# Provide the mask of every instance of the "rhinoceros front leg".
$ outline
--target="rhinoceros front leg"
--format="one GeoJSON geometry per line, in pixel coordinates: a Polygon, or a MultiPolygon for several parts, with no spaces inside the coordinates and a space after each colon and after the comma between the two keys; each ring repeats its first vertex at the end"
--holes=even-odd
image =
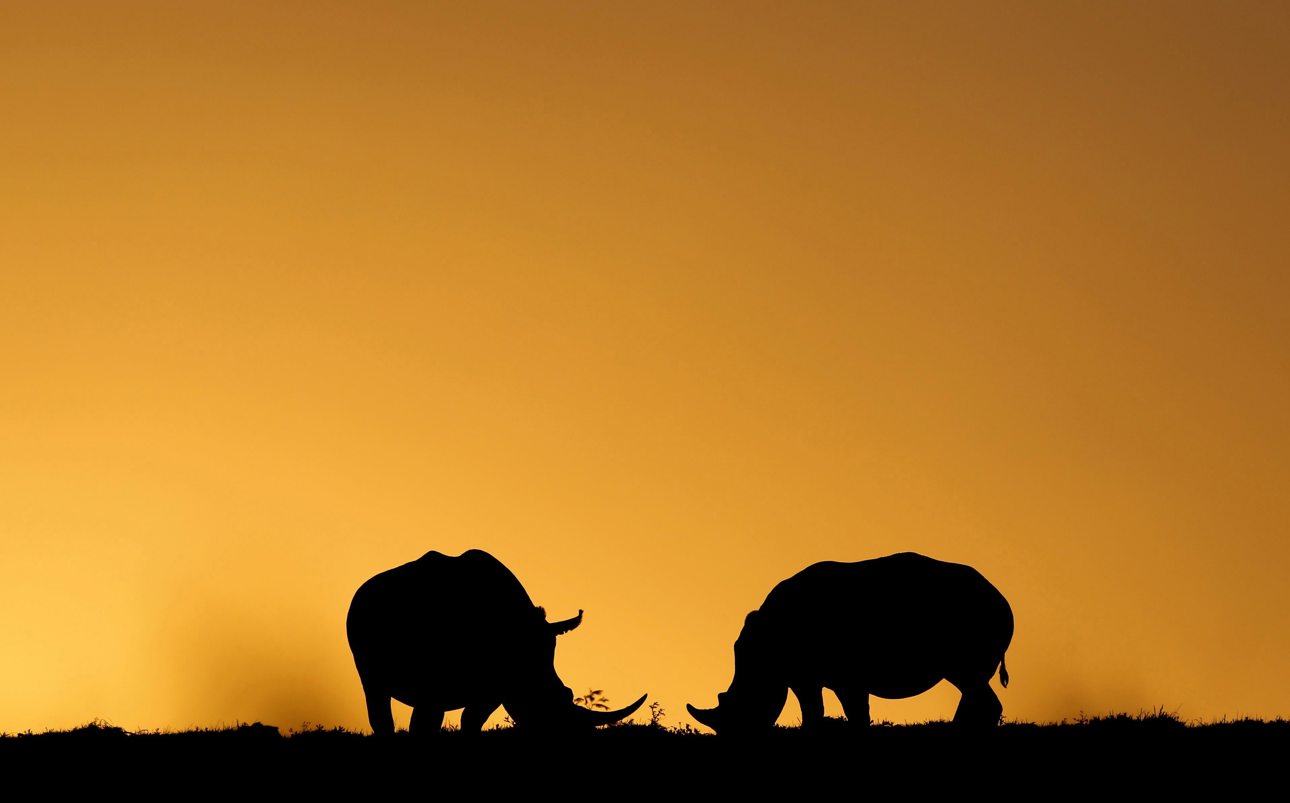
{"type": "Polygon", "coordinates": [[[444,711],[422,705],[414,707],[409,724],[409,733],[415,736],[425,736],[437,734],[441,727],[444,715],[444,711]]]}
{"type": "Polygon", "coordinates": [[[466,706],[461,716],[461,731],[465,733],[479,733],[489,716],[500,706],[500,702],[470,705],[466,706]]]}
{"type": "Polygon", "coordinates": [[[819,728],[824,720],[824,707],[822,691],[822,686],[812,684],[810,685],[799,685],[790,687],[793,693],[797,697],[801,710],[803,731],[811,731],[819,728]]]}
{"type": "Polygon", "coordinates": [[[866,727],[871,724],[870,703],[870,696],[866,690],[846,689],[834,689],[848,722],[855,726],[866,727]]]}

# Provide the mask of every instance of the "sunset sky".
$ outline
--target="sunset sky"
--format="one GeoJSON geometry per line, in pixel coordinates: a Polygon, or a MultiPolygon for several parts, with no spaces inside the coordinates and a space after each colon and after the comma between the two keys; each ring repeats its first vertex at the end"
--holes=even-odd
{"type": "MultiPolygon", "coordinates": [[[[582,628],[560,639],[556,668],[574,690],[601,689],[617,705],[648,691],[675,726],[729,685],[738,628],[776,582],[819,560],[858,560],[909,550],[978,567],[1009,599],[1016,615],[1004,716],[1029,722],[1162,707],[1189,719],[1290,716],[1290,7],[1283,3],[1089,2],[29,2],[0,4],[0,732],[73,726],[99,717],[131,730],[247,723],[368,727],[343,623],[352,592],[371,575],[426,553],[485,548],[507,564],[554,620],[587,610],[582,628]]],[[[949,718],[958,694],[943,686],[919,699],[874,702],[875,719],[949,718]]]]}

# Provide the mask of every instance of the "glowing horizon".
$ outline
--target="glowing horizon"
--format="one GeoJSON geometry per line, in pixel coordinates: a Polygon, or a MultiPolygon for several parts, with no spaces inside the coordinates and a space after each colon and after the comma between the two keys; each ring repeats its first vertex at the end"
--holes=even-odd
{"type": "MultiPolygon", "coordinates": [[[[1194,720],[1290,712],[1287,561],[1290,514],[1290,324],[1286,316],[1290,170],[1288,10],[1252,3],[1090,3],[1066,10],[1029,4],[489,3],[466,6],[133,2],[14,5],[0,28],[0,85],[9,124],[0,128],[0,633],[0,732],[73,726],[99,717],[130,728],[179,728],[245,721],[366,727],[362,696],[343,633],[346,606],[364,579],[428,552],[484,548],[502,560],[555,619],[586,609],[583,627],[560,640],[556,668],[569,687],[603,689],[614,704],[648,691],[677,725],[729,684],[738,629],[775,583],[819,560],[854,561],[908,550],[976,567],[1007,596],[1016,615],[1004,717],[1031,722],[1162,707],[1194,720]]],[[[957,695],[941,688],[920,699],[872,704],[876,720],[949,718],[957,695]]]]}

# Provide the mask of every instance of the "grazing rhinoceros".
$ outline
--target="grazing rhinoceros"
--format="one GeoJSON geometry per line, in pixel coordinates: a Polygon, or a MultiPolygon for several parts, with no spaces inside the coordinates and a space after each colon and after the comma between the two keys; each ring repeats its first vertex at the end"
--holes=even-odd
{"type": "Polygon", "coordinates": [[[373,576],[356,591],[347,616],[348,639],[365,695],[370,725],[377,735],[394,733],[390,698],[412,706],[411,732],[437,732],[446,711],[464,708],[461,720],[462,731],[479,731],[491,713],[503,704],[518,726],[547,728],[588,727],[615,722],[633,713],[646,700],[644,696],[628,707],[614,711],[592,711],[573,704],[573,692],[560,681],[553,664],[557,636],[579,626],[583,615],[549,624],[543,609],[535,606],[517,578],[491,554],[472,549],[455,558],[431,551],[419,559],[373,576]]]}
{"type": "Polygon", "coordinates": [[[890,699],[911,697],[927,691],[945,678],[963,694],[953,720],[957,723],[986,726],[998,724],[1003,707],[988,683],[998,668],[1002,686],[1009,684],[1004,657],[1015,627],[1010,605],[998,590],[973,568],[908,552],[860,562],[820,562],[775,585],[760,609],[749,613],[735,647],[735,674],[728,691],[718,695],[718,707],[704,710],[686,706],[695,720],[721,733],[746,733],[770,728],[779,716],[790,688],[801,703],[803,729],[817,728],[824,720],[822,688],[834,690],[850,722],[869,725],[869,695],[890,699]]]}

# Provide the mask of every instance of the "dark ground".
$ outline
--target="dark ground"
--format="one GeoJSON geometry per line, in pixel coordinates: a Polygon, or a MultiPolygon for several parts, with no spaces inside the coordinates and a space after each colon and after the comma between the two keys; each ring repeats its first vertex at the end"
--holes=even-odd
{"type": "Polygon", "coordinates": [[[385,741],[347,731],[317,729],[285,733],[266,725],[172,733],[132,733],[96,723],[69,731],[0,736],[0,770],[10,790],[28,788],[30,797],[81,793],[157,797],[405,796],[418,799],[452,795],[524,797],[536,790],[550,798],[773,797],[808,799],[854,795],[919,799],[984,794],[1004,799],[1113,797],[1212,794],[1235,800],[1280,796],[1290,764],[1290,721],[1236,721],[1190,726],[1169,715],[1120,716],[1057,724],[1007,724],[988,732],[964,733],[945,723],[873,727],[857,733],[835,720],[819,735],[781,728],[762,740],[742,741],[642,725],[619,726],[576,736],[546,736],[506,729],[471,736],[449,731],[424,740],[401,733],[385,741]]]}

